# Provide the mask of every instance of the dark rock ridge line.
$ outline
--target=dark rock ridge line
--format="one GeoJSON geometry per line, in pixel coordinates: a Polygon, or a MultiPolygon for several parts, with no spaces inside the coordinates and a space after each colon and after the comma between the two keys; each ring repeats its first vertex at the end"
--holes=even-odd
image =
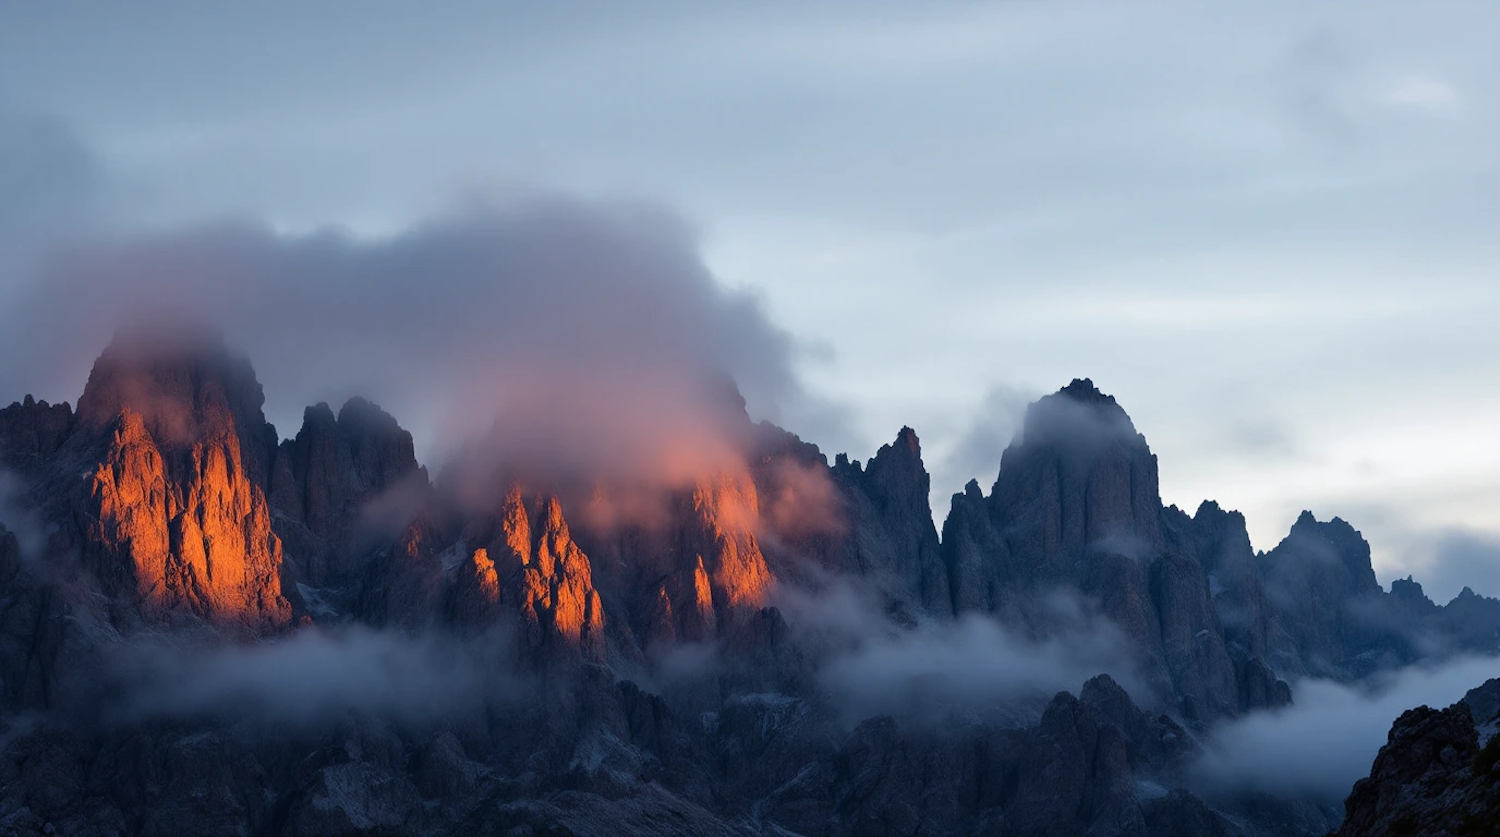
{"type": "Polygon", "coordinates": [[[1424,705],[1407,711],[1396,720],[1367,777],[1358,781],[1345,803],[1346,818],[1338,832],[1339,837],[1401,837],[1408,834],[1447,837],[1500,834],[1500,737],[1493,736],[1500,708],[1500,679],[1493,679],[1471,691],[1455,705],[1438,711],[1424,705]]]}
{"type": "Polygon", "coordinates": [[[1379,588],[1365,542],[1349,524],[1303,516],[1275,550],[1254,554],[1241,516],[1207,502],[1192,516],[1160,502],[1156,458],[1117,402],[1083,379],[1033,404],[988,496],[974,482],[954,498],[940,539],[928,505],[929,482],[916,433],[906,427],[867,463],[826,456],[784,429],[749,423],[740,401],[731,436],[746,440],[743,462],[668,488],[453,467],[434,483],[415,458],[411,436],[373,403],[309,407],[297,435],[282,442],[262,414],[263,392],[248,363],[212,340],[166,346],[123,340],[98,360],[77,409],[26,399],[0,411],[0,465],[17,477],[28,537],[0,531],[0,697],[3,701],[0,828],[20,833],[447,833],[914,833],[1076,834],[1231,834],[1256,825],[1224,818],[1181,787],[1193,740],[1217,720],[1291,701],[1289,682],[1307,674],[1349,680],[1434,653],[1495,650],[1500,603],[1468,593],[1439,608],[1410,580],[1379,588]],[[339,722],[274,734],[215,706],[158,720],[106,717],[123,650],[170,637],[205,645],[286,638],[360,625],[482,655],[464,669],[504,679],[437,724],[356,711],[339,722]],[[1134,699],[1107,677],[1001,722],[987,713],[938,731],[912,719],[866,718],[851,730],[820,672],[835,646],[793,625],[775,605],[779,589],[825,595],[843,585],[874,601],[881,633],[981,617],[1042,642],[1081,618],[1109,626],[1140,677],[1134,699]]]}

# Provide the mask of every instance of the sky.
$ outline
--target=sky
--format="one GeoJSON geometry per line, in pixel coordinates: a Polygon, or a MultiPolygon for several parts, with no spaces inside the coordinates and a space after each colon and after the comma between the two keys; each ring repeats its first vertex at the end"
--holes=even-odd
{"type": "MultiPolygon", "coordinates": [[[[832,450],[867,458],[904,424],[917,429],[933,479],[936,515],[970,477],[988,489],[1025,402],[1085,376],[1119,399],[1160,458],[1163,500],[1192,510],[1206,497],[1246,513],[1256,548],[1272,548],[1303,508],[1349,520],[1371,539],[1381,581],[1411,572],[1443,601],[1465,585],[1500,596],[1500,236],[1500,7],[1488,2],[1044,3],[1040,2],[598,3],[125,4],[0,2],[0,229],[0,302],[35,282],[42,245],[82,229],[168,230],[216,219],[252,219],[288,234],[336,228],[363,240],[393,236],[456,202],[494,195],[543,194],[654,205],[685,221],[716,283],[752,298],[797,342],[796,375],[824,406],[790,428],[832,450]]],[[[271,414],[284,434],[300,406],[279,405],[270,380],[271,414]]],[[[77,382],[58,383],[38,395],[75,399],[77,382]]]]}

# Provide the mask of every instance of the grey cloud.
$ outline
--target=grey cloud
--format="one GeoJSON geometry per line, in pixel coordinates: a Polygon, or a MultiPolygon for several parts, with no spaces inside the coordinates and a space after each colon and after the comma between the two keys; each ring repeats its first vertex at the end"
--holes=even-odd
{"type": "Polygon", "coordinates": [[[1038,602],[1051,626],[1044,637],[1028,636],[994,618],[970,614],[951,622],[925,622],[912,627],[898,626],[880,612],[873,599],[844,584],[816,593],[783,589],[779,603],[793,629],[825,654],[818,671],[822,684],[851,722],[879,714],[893,714],[922,722],[941,722],[955,715],[987,715],[1003,722],[1029,721],[1058,691],[1077,690],[1083,682],[1100,673],[1108,673],[1138,697],[1144,695],[1133,652],[1111,622],[1093,617],[1077,598],[1060,591],[1038,602]]]}
{"type": "Polygon", "coordinates": [[[553,461],[639,469],[710,456],[723,442],[718,425],[726,409],[723,375],[733,378],[759,415],[779,419],[783,410],[809,403],[793,371],[797,343],[769,320],[755,296],[721,289],[699,257],[694,233],[681,220],[652,207],[536,198],[494,205],[473,205],[388,238],[365,240],[332,230],[297,236],[278,235],[252,224],[227,223],[174,234],[78,246],[0,318],[6,355],[29,360],[6,367],[3,383],[11,392],[80,380],[88,361],[118,327],[145,321],[169,331],[180,323],[217,327],[251,356],[268,391],[274,417],[295,416],[306,403],[363,393],[447,446],[488,433],[511,452],[553,461]]]}
{"type": "Polygon", "coordinates": [[[242,645],[196,644],[190,639],[161,637],[139,641],[121,649],[113,664],[122,685],[121,698],[110,707],[111,716],[131,723],[144,718],[212,716],[311,725],[354,711],[376,714],[395,720],[427,721],[474,709],[489,701],[515,698],[528,686],[498,649],[505,643],[458,643],[434,634],[412,636],[358,627],[301,630],[282,638],[242,645]]]}
{"type": "Polygon", "coordinates": [[[998,472],[1002,454],[1021,428],[1027,406],[1036,396],[1021,389],[1006,385],[996,385],[986,391],[971,421],[933,468],[933,509],[940,514],[946,512],[949,495],[960,491],[970,479],[978,479],[983,487],[991,484],[998,472]]]}
{"type": "Polygon", "coordinates": [[[1195,772],[1208,794],[1234,793],[1245,790],[1294,797],[1311,794],[1333,804],[1347,795],[1354,782],[1367,773],[1394,720],[1404,711],[1419,705],[1446,707],[1463,697],[1466,691],[1493,677],[1498,663],[1494,658],[1464,658],[1431,668],[1414,667],[1395,672],[1369,684],[1350,686],[1322,680],[1306,680],[1296,685],[1293,705],[1280,710],[1256,713],[1217,728],[1195,772]]]}
{"type": "Polygon", "coordinates": [[[30,561],[41,555],[48,537],[47,529],[37,518],[34,511],[21,495],[25,482],[4,469],[0,467],[0,525],[16,537],[22,561],[30,561]]]}
{"type": "Polygon", "coordinates": [[[102,167],[65,122],[48,116],[15,112],[0,101],[0,299],[7,297],[26,275],[37,269],[51,245],[89,219],[105,179],[102,167]]]}
{"type": "Polygon", "coordinates": [[[1260,457],[1272,457],[1282,459],[1304,459],[1307,454],[1285,426],[1272,420],[1260,420],[1237,423],[1229,428],[1228,439],[1230,445],[1247,454],[1260,457]]]}

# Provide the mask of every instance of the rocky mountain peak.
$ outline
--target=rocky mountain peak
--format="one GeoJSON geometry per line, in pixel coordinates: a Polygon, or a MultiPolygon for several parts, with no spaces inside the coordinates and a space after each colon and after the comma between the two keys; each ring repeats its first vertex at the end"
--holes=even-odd
{"type": "Polygon", "coordinates": [[[232,434],[237,438],[243,465],[252,483],[266,487],[276,436],[263,414],[264,393],[249,360],[230,351],[217,333],[180,329],[149,333],[138,331],[122,331],[95,361],[77,406],[78,421],[93,432],[105,432],[126,408],[140,415],[154,442],[169,453],[188,450],[198,441],[232,434]]]}
{"type": "Polygon", "coordinates": [[[930,477],[922,461],[920,441],[911,427],[903,427],[893,442],[882,446],[869,462],[865,471],[866,481],[879,502],[885,505],[900,504],[903,508],[920,514],[930,519],[931,515],[929,501],[930,477]]]}
{"type": "Polygon", "coordinates": [[[1084,460],[1116,444],[1146,449],[1145,439],[1137,433],[1132,421],[1113,396],[1104,394],[1088,379],[1076,379],[1067,386],[1031,404],[1027,409],[1020,440],[1023,445],[1051,447],[1081,455],[1084,460]]]}
{"type": "Polygon", "coordinates": [[[1327,522],[1321,522],[1309,511],[1303,511],[1284,540],[1273,552],[1284,555],[1295,555],[1306,561],[1317,562],[1324,566],[1319,575],[1331,574],[1341,576],[1341,581],[1359,593],[1372,593],[1381,591],[1373,569],[1369,544],[1359,532],[1343,519],[1336,517],[1327,522]]]}
{"type": "Polygon", "coordinates": [[[1024,551],[1042,553],[1025,562],[1047,564],[1055,570],[1069,565],[1087,549],[1102,545],[1116,551],[1147,556],[1162,549],[1161,508],[1156,459],[1120,405],[1085,380],[1076,380],[1071,385],[1028,406],[1021,436],[1006,449],[991,501],[1001,522],[1014,522],[1033,531],[1024,551]]]}
{"type": "Polygon", "coordinates": [[[424,469],[416,461],[412,437],[390,415],[363,398],[349,399],[336,415],[325,402],[307,408],[298,435],[278,446],[272,480],[271,501],[296,564],[299,579],[315,586],[347,584],[363,570],[368,554],[348,539],[351,529],[363,520],[377,529],[407,523],[418,508],[428,485],[424,469]]]}
{"type": "Polygon", "coordinates": [[[285,622],[290,617],[289,603],[280,595],[281,542],[273,532],[265,495],[275,435],[262,414],[263,393],[248,360],[232,355],[216,337],[190,331],[152,335],[125,332],[96,360],[77,412],[82,431],[73,449],[95,461],[77,500],[86,521],[84,557],[104,584],[150,618],[183,611],[214,621],[253,628],[285,622]]]}
{"type": "Polygon", "coordinates": [[[1493,746],[1481,750],[1478,732],[1469,704],[1461,702],[1442,710],[1422,706],[1406,711],[1396,720],[1374,762],[1369,776],[1358,781],[1345,802],[1346,818],[1337,834],[1341,837],[1360,835],[1440,835],[1491,834],[1500,817],[1500,768],[1496,767],[1500,749],[1493,746]]]}

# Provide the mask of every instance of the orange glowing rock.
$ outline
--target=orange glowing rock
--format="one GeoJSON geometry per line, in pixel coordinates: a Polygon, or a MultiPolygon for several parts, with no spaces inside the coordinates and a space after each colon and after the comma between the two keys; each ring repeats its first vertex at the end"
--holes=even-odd
{"type": "Polygon", "coordinates": [[[184,355],[150,346],[113,346],[97,361],[78,407],[85,434],[77,441],[98,463],[87,477],[85,553],[104,585],[131,594],[144,616],[159,618],[172,611],[187,611],[214,622],[256,629],[289,622],[290,606],[280,593],[282,543],[274,533],[263,488],[273,436],[261,412],[262,393],[248,364],[210,346],[200,354],[184,355]]]}
{"type": "Polygon", "coordinates": [[[604,616],[602,602],[593,586],[592,569],[588,558],[573,539],[559,502],[555,497],[535,498],[528,504],[520,488],[514,486],[507,494],[488,537],[489,547],[477,551],[471,562],[478,568],[470,573],[482,587],[487,574],[494,574],[498,600],[512,601],[535,644],[546,642],[553,635],[592,654],[603,649],[604,616]]]}
{"type": "Polygon", "coordinates": [[[759,516],[758,498],[754,484],[748,473],[725,473],[698,483],[693,492],[692,505],[697,520],[700,545],[698,552],[699,569],[707,565],[712,587],[727,608],[761,608],[766,602],[773,579],[757,540],[755,531],[759,516]]]}
{"type": "Polygon", "coordinates": [[[89,496],[97,515],[85,534],[102,566],[96,568],[102,578],[133,589],[144,612],[155,617],[180,608],[214,621],[254,626],[285,623],[290,617],[290,606],[279,593],[282,545],[271,529],[269,511],[262,491],[249,482],[240,463],[239,439],[231,433],[197,440],[169,462],[136,412],[123,409],[104,456],[90,478],[89,496]]]}

